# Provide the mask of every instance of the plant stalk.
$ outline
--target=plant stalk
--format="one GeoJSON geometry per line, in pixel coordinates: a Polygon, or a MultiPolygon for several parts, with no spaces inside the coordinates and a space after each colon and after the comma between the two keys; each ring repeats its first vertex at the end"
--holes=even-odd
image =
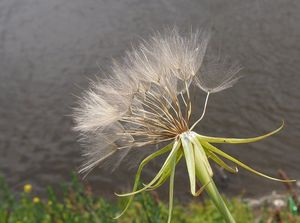
{"type": "Polygon", "coordinates": [[[205,154],[203,148],[196,144],[194,144],[195,159],[196,169],[196,175],[199,180],[202,184],[202,185],[206,185],[205,189],[207,193],[210,197],[215,205],[219,210],[223,216],[226,222],[227,223],[235,223],[235,221],[229,210],[226,205],[216,186],[203,161],[203,154],[205,154]]]}

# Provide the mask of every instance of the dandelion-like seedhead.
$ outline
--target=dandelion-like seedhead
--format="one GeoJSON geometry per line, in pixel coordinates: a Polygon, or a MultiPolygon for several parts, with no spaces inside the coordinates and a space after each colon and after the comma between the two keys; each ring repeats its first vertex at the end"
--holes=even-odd
{"type": "Polygon", "coordinates": [[[204,70],[200,69],[205,55],[210,36],[207,31],[198,31],[182,37],[177,29],[167,30],[164,34],[158,33],[151,38],[149,42],[143,41],[137,48],[127,53],[122,62],[113,61],[112,72],[107,79],[91,83],[91,89],[86,91],[74,113],[76,125],[74,129],[82,134],[82,141],[88,145],[85,154],[89,159],[82,171],[87,171],[95,166],[104,159],[118,150],[126,148],[140,147],[149,144],[154,144],[172,139],[189,129],[189,122],[191,114],[191,102],[189,92],[191,82],[206,92],[213,92],[230,87],[232,83],[227,80],[238,73],[222,71],[227,78],[214,76],[218,71],[214,64],[204,70]],[[205,72],[210,72],[210,78],[205,77],[205,72]]]}
{"type": "Polygon", "coordinates": [[[257,141],[278,132],[281,127],[273,132],[259,137],[248,139],[231,139],[210,137],[201,135],[192,131],[204,116],[209,95],[230,88],[238,79],[237,74],[241,68],[237,63],[229,63],[228,58],[219,56],[215,57],[206,54],[210,37],[209,31],[198,31],[185,35],[180,35],[178,29],[166,30],[163,34],[157,33],[148,41],[144,41],[131,51],[128,51],[121,62],[113,61],[110,75],[104,80],[93,82],[90,89],[85,92],[77,107],[74,111],[74,118],[76,123],[75,130],[80,132],[82,142],[85,146],[85,154],[87,161],[80,171],[87,172],[112,155],[118,153],[117,165],[127,155],[130,150],[140,150],[147,145],[155,145],[168,141],[169,145],[156,151],[144,159],[140,164],[132,193],[124,194],[119,196],[131,196],[122,214],[126,211],[136,193],[157,188],[170,178],[170,203],[169,222],[171,221],[175,168],[176,164],[184,157],[186,161],[192,194],[198,196],[205,189],[223,215],[227,222],[234,222],[234,221],[214,184],[212,179],[213,175],[208,159],[212,160],[232,173],[236,173],[238,168],[227,165],[219,156],[223,157],[259,175],[274,179],[256,171],[213,146],[209,143],[244,143],[257,141]],[[138,190],[138,184],[143,167],[151,160],[165,153],[169,154],[161,169],[150,183],[138,190]],[[196,86],[207,93],[203,113],[195,123],[190,123],[193,107],[190,94],[190,85],[196,86]],[[203,187],[196,191],[196,180],[201,182],[203,187]]]}

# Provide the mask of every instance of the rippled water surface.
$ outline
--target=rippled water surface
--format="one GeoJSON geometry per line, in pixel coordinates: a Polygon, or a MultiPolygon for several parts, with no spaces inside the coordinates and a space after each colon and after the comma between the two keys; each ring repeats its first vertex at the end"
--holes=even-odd
{"type": "MultiPolygon", "coordinates": [[[[258,169],[270,174],[276,175],[276,170],[281,167],[293,178],[300,179],[300,134],[300,73],[300,2],[296,0],[281,0],[229,1],[186,1],[182,0],[142,1],[127,0],[123,1],[69,0],[1,0],[0,6],[0,171],[5,174],[10,184],[16,188],[26,182],[32,182],[40,191],[48,184],[56,185],[67,178],[71,170],[77,170],[80,164],[80,147],[76,141],[76,135],[71,131],[72,121],[69,115],[75,102],[75,95],[79,95],[81,91],[87,87],[88,79],[100,74],[99,67],[104,71],[108,68],[111,58],[117,58],[136,41],[149,35],[155,30],[176,24],[184,30],[210,23],[213,28],[215,41],[226,53],[239,60],[244,67],[243,73],[245,77],[233,88],[211,97],[206,118],[198,128],[198,131],[217,136],[237,136],[244,137],[257,135],[278,127],[282,119],[286,120],[286,128],[275,136],[262,142],[243,146],[238,145],[222,147],[226,151],[258,169]]],[[[281,184],[260,178],[241,170],[239,174],[223,181],[217,171],[217,177],[219,184],[223,185],[223,191],[230,194],[246,190],[249,195],[256,195],[276,189],[284,189],[281,184]]],[[[97,191],[108,196],[113,192],[128,189],[133,179],[134,171],[122,168],[111,174],[97,169],[88,179],[97,191]]],[[[188,189],[184,166],[178,171],[176,188],[180,196],[187,197],[188,189]]],[[[204,97],[203,93],[197,92],[193,95],[200,104],[194,108],[200,112],[204,97]]],[[[144,173],[149,176],[154,174],[151,167],[144,173]]]]}

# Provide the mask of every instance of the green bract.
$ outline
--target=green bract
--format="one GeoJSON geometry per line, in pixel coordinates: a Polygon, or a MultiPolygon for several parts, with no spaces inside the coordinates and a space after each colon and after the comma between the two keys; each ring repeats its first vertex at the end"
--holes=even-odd
{"type": "Polygon", "coordinates": [[[236,166],[232,167],[225,163],[220,157],[224,158],[258,175],[274,180],[284,182],[291,182],[294,180],[282,180],[268,176],[255,170],[231,156],[225,153],[211,144],[212,143],[227,143],[231,144],[248,143],[259,141],[276,133],[282,129],[285,123],[281,123],[283,124],[277,129],[267,134],[258,137],[242,139],[234,138],[225,138],[204,136],[192,131],[185,132],[178,136],[173,142],[161,149],[145,158],[140,165],[137,172],[132,193],[120,194],[116,194],[119,196],[129,196],[129,199],[122,213],[115,218],[119,218],[128,208],[133,200],[135,194],[139,193],[146,190],[153,190],[162,185],[168,178],[170,179],[169,198],[169,213],[168,222],[171,222],[171,217],[173,205],[174,178],[176,165],[184,156],[186,162],[190,183],[190,188],[192,196],[199,196],[204,189],[211,198],[220,212],[221,212],[227,222],[235,222],[221,196],[217,189],[213,179],[213,173],[208,159],[210,159],[231,173],[237,173],[238,169],[236,166]],[[159,171],[150,183],[145,184],[143,188],[138,189],[139,182],[143,167],[153,159],[168,152],[168,156],[159,171]],[[201,189],[196,190],[196,184],[198,180],[202,185],[201,189]]]}

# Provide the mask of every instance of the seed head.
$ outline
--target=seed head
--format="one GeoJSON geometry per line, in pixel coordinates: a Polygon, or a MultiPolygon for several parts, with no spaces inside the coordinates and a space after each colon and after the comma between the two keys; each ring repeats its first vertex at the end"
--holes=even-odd
{"type": "Polygon", "coordinates": [[[113,61],[110,74],[106,79],[91,83],[91,88],[84,93],[78,107],[74,109],[75,130],[81,132],[81,141],[86,147],[85,154],[87,162],[81,171],[87,171],[114,153],[123,150],[127,154],[129,149],[150,144],[155,144],[173,139],[183,132],[187,131],[190,127],[191,103],[189,92],[190,83],[194,83],[201,89],[207,92],[216,92],[231,86],[238,70],[232,67],[227,68],[225,64],[217,61],[209,65],[202,66],[210,36],[209,31],[198,31],[185,35],[180,35],[178,29],[167,29],[163,34],[157,33],[151,37],[149,41],[144,41],[131,51],[127,51],[121,62],[113,61]],[[220,77],[214,74],[221,71],[220,77]]]}

